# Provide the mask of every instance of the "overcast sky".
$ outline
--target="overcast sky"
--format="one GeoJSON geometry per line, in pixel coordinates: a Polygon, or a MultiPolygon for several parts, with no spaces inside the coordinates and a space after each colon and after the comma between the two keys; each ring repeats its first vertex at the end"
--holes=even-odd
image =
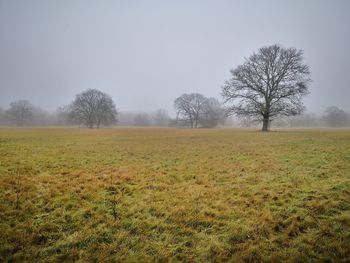
{"type": "Polygon", "coordinates": [[[77,93],[89,88],[99,89],[111,95],[120,111],[152,111],[158,108],[164,108],[172,112],[174,99],[183,93],[196,92],[220,98],[221,86],[230,76],[228,71],[240,64],[253,52],[263,46],[278,43],[286,47],[296,47],[305,51],[305,61],[311,68],[313,81],[310,95],[304,99],[308,111],[320,113],[329,105],[336,105],[350,112],[350,1],[304,1],[243,1],[197,0],[122,1],[52,0],[32,1],[0,0],[0,105],[6,107],[12,100],[27,99],[33,104],[52,111],[58,107],[69,103],[77,93]]]}

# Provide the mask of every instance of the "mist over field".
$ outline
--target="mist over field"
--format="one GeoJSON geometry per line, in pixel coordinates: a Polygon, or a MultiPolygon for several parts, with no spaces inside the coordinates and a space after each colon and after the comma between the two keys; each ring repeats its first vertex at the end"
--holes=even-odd
{"type": "Polygon", "coordinates": [[[156,1],[68,0],[52,1],[34,0],[0,0],[0,262],[350,262],[350,11],[350,0],[286,0],[219,1],[199,0],[156,1]]]}
{"type": "Polygon", "coordinates": [[[310,86],[310,95],[305,98],[305,104],[308,112],[321,115],[328,106],[335,106],[349,113],[350,92],[348,72],[350,68],[350,30],[349,5],[348,1],[268,1],[224,1],[217,3],[210,1],[139,1],[135,3],[115,1],[58,1],[54,3],[43,1],[14,1],[0,1],[0,106],[5,108],[13,101],[20,99],[28,100],[34,105],[54,113],[58,107],[69,104],[76,94],[87,89],[98,89],[111,95],[119,112],[152,112],[160,108],[167,110],[173,118],[176,114],[173,107],[174,99],[184,93],[194,92],[221,99],[220,88],[229,77],[229,70],[240,64],[255,51],[261,47],[277,43],[285,47],[294,47],[304,50],[305,60],[310,67],[313,81],[310,86]]]}

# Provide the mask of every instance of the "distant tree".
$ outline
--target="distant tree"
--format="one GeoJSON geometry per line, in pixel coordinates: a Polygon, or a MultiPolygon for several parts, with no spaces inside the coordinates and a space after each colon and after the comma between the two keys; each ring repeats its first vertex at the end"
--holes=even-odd
{"type": "Polygon", "coordinates": [[[153,122],[155,126],[164,127],[169,125],[169,122],[170,118],[168,112],[164,109],[159,109],[155,111],[153,115],[153,122]]]}
{"type": "Polygon", "coordinates": [[[296,116],[292,116],[287,119],[287,121],[291,127],[317,127],[321,126],[320,118],[318,115],[311,113],[304,113],[304,114],[296,116]]]}
{"type": "Polygon", "coordinates": [[[202,112],[199,119],[199,122],[202,127],[210,128],[215,127],[220,124],[224,124],[226,118],[225,115],[225,111],[221,103],[215,98],[207,98],[203,104],[203,107],[202,112]]]}
{"type": "Polygon", "coordinates": [[[145,113],[141,113],[137,115],[134,119],[134,125],[137,126],[144,127],[149,126],[151,125],[151,121],[149,115],[145,113]]]}
{"type": "Polygon", "coordinates": [[[239,116],[239,122],[240,126],[245,127],[252,127],[255,123],[255,121],[251,118],[252,117],[248,115],[246,116],[239,116]]]}
{"type": "Polygon", "coordinates": [[[11,101],[9,109],[7,110],[7,114],[11,120],[15,121],[17,126],[21,127],[31,119],[33,114],[33,106],[26,100],[20,100],[12,102],[11,101]]]}
{"type": "Polygon", "coordinates": [[[53,123],[54,119],[52,115],[50,113],[43,109],[39,107],[33,107],[32,113],[32,117],[30,123],[35,126],[47,126],[53,123]]]}
{"type": "Polygon", "coordinates": [[[237,118],[233,116],[229,116],[225,115],[225,120],[223,125],[226,127],[232,127],[237,126],[237,118]]]}
{"type": "Polygon", "coordinates": [[[95,89],[90,89],[79,94],[77,94],[75,99],[69,107],[70,111],[69,115],[72,120],[77,123],[86,125],[86,127],[91,128],[95,127],[99,128],[101,124],[102,125],[108,125],[116,123],[117,119],[117,111],[114,103],[110,95],[107,94],[95,89]]]}
{"type": "Polygon", "coordinates": [[[328,126],[333,127],[344,127],[348,125],[349,125],[349,123],[348,114],[343,110],[335,106],[330,106],[325,110],[325,114],[322,119],[323,120],[325,121],[328,126]]]}
{"type": "Polygon", "coordinates": [[[276,118],[272,124],[275,127],[288,127],[289,124],[287,119],[284,117],[279,117],[281,118],[276,118]]]}
{"type": "Polygon", "coordinates": [[[303,112],[304,108],[302,101],[302,97],[308,93],[308,88],[310,71],[308,66],[303,63],[303,51],[292,48],[284,48],[278,45],[269,46],[261,48],[257,53],[253,53],[242,65],[231,71],[232,78],[226,81],[222,89],[222,95],[226,102],[232,105],[228,108],[228,112],[241,116],[250,116],[255,119],[263,122],[262,131],[268,131],[270,121],[279,116],[291,116],[299,114],[303,112]]]}
{"type": "Polygon", "coordinates": [[[68,125],[73,124],[73,117],[70,115],[72,114],[71,105],[66,105],[58,108],[55,113],[56,121],[57,124],[60,125],[68,125]]]}
{"type": "Polygon", "coordinates": [[[130,112],[121,112],[119,113],[118,114],[118,125],[121,126],[134,126],[135,124],[134,120],[138,113],[130,112]]]}
{"type": "Polygon", "coordinates": [[[1,107],[0,108],[0,125],[4,125],[5,123],[5,115],[6,117],[4,109],[1,107]]]}
{"type": "Polygon", "coordinates": [[[202,94],[196,93],[192,93],[190,94],[184,94],[177,98],[174,103],[174,106],[176,110],[177,114],[177,119],[180,121],[185,121],[189,123],[192,129],[193,128],[197,128],[200,120],[200,117],[204,110],[205,104],[207,100],[202,94]]]}
{"type": "Polygon", "coordinates": [[[186,126],[186,124],[182,125],[181,124],[183,123],[179,123],[179,120],[177,119],[170,119],[169,122],[169,127],[175,127],[186,126]]]}

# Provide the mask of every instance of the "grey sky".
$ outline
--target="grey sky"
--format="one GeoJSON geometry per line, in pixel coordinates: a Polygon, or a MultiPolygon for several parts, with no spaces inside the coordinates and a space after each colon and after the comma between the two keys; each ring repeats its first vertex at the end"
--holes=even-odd
{"type": "Polygon", "coordinates": [[[306,62],[310,65],[313,81],[310,94],[304,101],[310,112],[322,112],[328,105],[336,105],[350,112],[350,1],[219,1],[178,1],[121,1],[53,0],[32,1],[0,0],[0,105],[7,106],[9,102],[21,98],[30,100],[33,104],[51,110],[69,103],[77,93],[89,88],[97,88],[112,95],[120,111],[152,111],[158,108],[165,108],[172,111],[174,98],[186,92],[198,92],[219,98],[222,83],[230,77],[229,70],[239,64],[254,51],[263,46],[278,43],[286,47],[291,46],[304,49],[306,62]]]}

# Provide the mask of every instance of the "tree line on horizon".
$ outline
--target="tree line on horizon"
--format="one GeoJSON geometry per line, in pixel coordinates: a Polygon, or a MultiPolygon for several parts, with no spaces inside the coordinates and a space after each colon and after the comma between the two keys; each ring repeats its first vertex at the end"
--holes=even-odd
{"type": "Polygon", "coordinates": [[[8,109],[0,109],[0,125],[15,125],[19,127],[27,125],[80,125],[90,128],[96,128],[117,125],[119,118],[119,125],[130,126],[169,126],[173,127],[210,128],[227,125],[234,115],[238,119],[241,126],[251,126],[262,122],[262,131],[268,131],[271,125],[276,126],[292,126],[316,126],[345,127],[349,125],[349,114],[335,106],[328,107],[321,118],[308,114],[302,115],[305,110],[302,100],[305,95],[309,94],[310,74],[310,69],[303,61],[303,51],[295,48],[284,48],[278,44],[261,48],[249,57],[245,59],[244,63],[231,70],[231,78],[224,83],[221,94],[223,99],[223,104],[217,98],[207,97],[198,93],[189,93],[183,94],[174,100],[174,108],[176,112],[176,119],[170,118],[166,110],[160,109],[151,115],[146,113],[131,114],[118,112],[115,103],[110,95],[96,89],[89,89],[78,94],[70,104],[59,108],[54,114],[48,114],[45,110],[33,106],[28,100],[19,100],[11,102],[8,109]]]}
{"type": "MultiPolygon", "coordinates": [[[[75,126],[80,125],[70,117],[66,106],[58,108],[55,112],[50,113],[39,107],[33,106],[29,101],[23,100],[18,100],[11,103],[7,109],[0,107],[0,126],[14,126],[18,127],[45,126],[75,126]]],[[[276,119],[271,123],[272,127],[350,127],[350,113],[347,112],[335,106],[331,106],[326,108],[323,114],[307,113],[300,115],[281,118],[276,119]]],[[[184,118],[181,118],[181,114],[173,119],[166,109],[158,109],[151,113],[143,112],[118,112],[114,123],[105,124],[105,122],[101,123],[102,127],[111,126],[148,127],[191,127],[191,123],[184,118]]],[[[209,112],[210,118],[205,118],[198,122],[197,127],[204,127],[209,128],[218,127],[257,127],[258,123],[253,119],[248,116],[244,117],[236,117],[223,115],[223,107],[218,111],[209,112]],[[205,120],[209,121],[210,125],[205,122],[205,120]]],[[[218,102],[216,98],[214,105],[218,102]]]]}

